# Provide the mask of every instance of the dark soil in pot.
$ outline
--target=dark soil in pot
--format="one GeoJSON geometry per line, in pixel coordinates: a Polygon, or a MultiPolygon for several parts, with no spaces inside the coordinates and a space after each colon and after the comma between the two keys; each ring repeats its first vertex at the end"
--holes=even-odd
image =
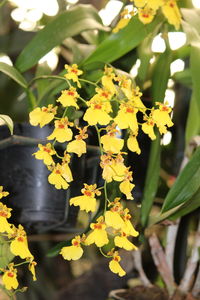
{"type": "Polygon", "coordinates": [[[111,299],[122,300],[200,300],[200,297],[196,298],[194,297],[190,294],[184,295],[177,292],[171,297],[169,297],[167,291],[156,286],[149,287],[141,286],[137,286],[135,287],[127,290],[121,291],[123,290],[116,291],[115,296],[111,299]]]}

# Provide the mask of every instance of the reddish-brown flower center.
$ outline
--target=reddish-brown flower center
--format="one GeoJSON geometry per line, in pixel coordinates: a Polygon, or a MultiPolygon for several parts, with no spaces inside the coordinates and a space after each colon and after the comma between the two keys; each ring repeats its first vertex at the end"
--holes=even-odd
{"type": "Polygon", "coordinates": [[[84,195],[91,197],[92,196],[92,192],[87,190],[85,192],[84,190],[84,195]]]}
{"type": "Polygon", "coordinates": [[[76,69],[71,69],[71,72],[75,74],[79,73],[78,72],[78,70],[76,69]]]}
{"type": "Polygon", "coordinates": [[[7,212],[3,211],[0,211],[0,215],[1,217],[5,217],[5,219],[8,215],[7,212]]]}
{"type": "Polygon", "coordinates": [[[149,18],[149,14],[142,14],[142,17],[145,18],[149,18]]]}
{"type": "Polygon", "coordinates": [[[55,173],[60,175],[62,173],[58,170],[56,170],[55,173]]]}
{"type": "Polygon", "coordinates": [[[60,124],[59,123],[58,128],[63,129],[65,127],[64,124],[60,124]]]}
{"type": "Polygon", "coordinates": [[[8,277],[12,277],[10,278],[14,277],[14,273],[13,272],[9,272],[7,273],[8,277]]]}
{"type": "Polygon", "coordinates": [[[67,95],[68,94],[70,96],[74,96],[76,94],[72,91],[68,91],[67,95]]]}
{"type": "Polygon", "coordinates": [[[162,106],[162,111],[168,111],[169,108],[166,106],[162,106]]]}
{"type": "Polygon", "coordinates": [[[95,104],[94,109],[99,109],[99,111],[102,107],[103,106],[99,104],[95,104]]]}
{"type": "Polygon", "coordinates": [[[130,107],[129,106],[126,110],[127,113],[133,113],[134,111],[134,109],[130,107]]]}
{"type": "Polygon", "coordinates": [[[119,258],[120,257],[116,256],[114,257],[114,261],[119,262],[119,258]]]}
{"type": "Polygon", "coordinates": [[[174,3],[172,1],[169,6],[172,8],[174,8],[174,3]]]}
{"type": "Polygon", "coordinates": [[[109,94],[105,92],[102,92],[101,95],[102,96],[106,98],[108,98],[109,94]]]}
{"type": "Polygon", "coordinates": [[[149,125],[154,126],[154,122],[152,120],[148,122],[149,125]]]}
{"type": "Polygon", "coordinates": [[[102,229],[102,224],[94,224],[94,229],[102,229]]]}
{"type": "Polygon", "coordinates": [[[79,242],[78,241],[74,241],[73,244],[73,246],[79,246],[79,242]]]}
{"type": "Polygon", "coordinates": [[[22,242],[24,242],[24,238],[23,237],[19,237],[18,236],[17,241],[22,242]]]}
{"type": "Polygon", "coordinates": [[[49,148],[45,147],[43,148],[44,152],[50,153],[51,151],[49,148]]]}

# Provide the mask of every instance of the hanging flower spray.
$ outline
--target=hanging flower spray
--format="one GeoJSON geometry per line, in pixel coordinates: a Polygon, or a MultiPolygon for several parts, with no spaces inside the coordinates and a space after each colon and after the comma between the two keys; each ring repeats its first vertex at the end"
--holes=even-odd
{"type": "Polygon", "coordinates": [[[104,209],[90,225],[90,230],[81,236],[77,235],[71,241],[71,245],[62,248],[60,254],[67,260],[76,260],[82,257],[84,247],[95,244],[103,255],[109,259],[109,269],[120,276],[126,275],[120,264],[121,258],[117,250],[122,248],[128,251],[138,249],[132,242],[132,237],[137,237],[139,233],[135,230],[131,220],[131,216],[128,207],[127,209],[119,196],[111,201],[108,191],[108,185],[112,182],[118,183],[119,195],[128,200],[133,200],[132,191],[134,187],[133,180],[133,172],[130,166],[126,166],[125,160],[127,153],[122,150],[126,147],[139,155],[141,151],[137,136],[140,129],[153,140],[157,137],[154,131],[156,127],[162,135],[167,132],[167,128],[173,125],[170,116],[171,108],[165,103],[155,102],[155,107],[147,108],[141,100],[142,94],[138,88],[134,86],[132,80],[125,75],[121,76],[111,67],[105,67],[103,75],[97,83],[86,81],[96,88],[94,94],[89,100],[83,99],[77,89],[81,87],[81,82],[87,80],[79,78],[83,73],[75,63],[71,66],[65,65],[66,72],[65,76],[68,89],[62,91],[57,103],[63,108],[63,115],[57,116],[58,107],[50,105],[41,108],[37,107],[30,114],[30,124],[42,127],[54,120],[54,128],[51,134],[47,137],[48,142],[46,145],[38,144],[39,149],[34,155],[36,159],[42,160],[49,170],[48,181],[58,189],[68,189],[73,179],[73,175],[70,169],[71,154],[80,157],[87,152],[86,141],[88,135],[87,131],[90,126],[95,128],[98,139],[100,154],[100,166],[102,170],[103,186],[84,184],[79,196],[74,197],[69,200],[70,205],[78,206],[83,211],[96,213],[98,201],[104,201],[104,209]],[[67,118],[68,107],[72,107],[78,110],[81,104],[86,107],[83,117],[86,125],[82,127],[76,125],[67,118]],[[56,143],[67,143],[63,156],[59,155],[54,147],[56,143]],[[102,247],[109,244],[111,238],[114,242],[114,247],[108,253],[104,253],[102,247]],[[125,128],[128,135],[125,146],[125,139],[119,135],[125,128]],[[143,115],[143,123],[138,122],[138,114],[143,115]],[[74,135],[75,127],[78,134],[74,135]],[[115,103],[115,112],[113,108],[115,103]]]}

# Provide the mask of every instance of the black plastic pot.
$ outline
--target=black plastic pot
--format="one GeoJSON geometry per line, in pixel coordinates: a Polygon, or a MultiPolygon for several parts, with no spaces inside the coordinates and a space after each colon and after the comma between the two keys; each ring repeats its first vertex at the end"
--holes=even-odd
{"type": "Polygon", "coordinates": [[[12,215],[12,222],[20,223],[24,225],[29,232],[39,232],[51,230],[60,230],[71,231],[75,226],[78,209],[73,206],[69,206],[69,198],[80,195],[80,191],[83,185],[85,174],[85,155],[78,159],[76,155],[72,156],[71,167],[74,179],[67,191],[65,190],[57,190],[53,185],[49,184],[47,179],[49,172],[47,168],[42,161],[36,159],[31,155],[38,150],[37,144],[42,141],[45,143],[45,138],[53,131],[49,125],[42,128],[30,126],[29,124],[19,124],[14,126],[14,136],[11,137],[7,127],[2,125],[0,128],[0,183],[4,188],[4,190],[9,191],[10,195],[4,201],[8,207],[13,208],[12,215]]]}

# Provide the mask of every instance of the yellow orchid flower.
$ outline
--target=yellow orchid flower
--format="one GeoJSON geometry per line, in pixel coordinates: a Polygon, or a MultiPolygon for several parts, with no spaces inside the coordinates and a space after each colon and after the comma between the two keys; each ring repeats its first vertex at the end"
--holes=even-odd
{"type": "Polygon", "coordinates": [[[97,247],[102,247],[107,244],[108,244],[109,240],[108,241],[108,236],[106,230],[106,225],[104,221],[104,219],[102,216],[97,219],[97,223],[92,223],[91,222],[90,227],[92,230],[91,234],[90,232],[85,241],[86,246],[87,245],[90,245],[94,243],[95,243],[97,247]]]}
{"type": "Polygon", "coordinates": [[[3,284],[4,284],[6,289],[9,290],[13,289],[17,289],[17,288],[19,284],[17,278],[17,269],[13,267],[13,264],[9,264],[8,269],[9,270],[5,270],[3,275],[2,278],[3,284]]]}
{"type": "Polygon", "coordinates": [[[76,83],[79,88],[81,88],[81,85],[79,81],[78,76],[82,75],[83,73],[83,71],[78,69],[78,68],[77,64],[72,64],[72,66],[70,66],[66,64],[65,67],[66,71],[67,69],[67,74],[64,75],[65,78],[69,80],[71,80],[76,83]]]}
{"type": "Polygon", "coordinates": [[[130,151],[135,152],[139,155],[141,153],[141,149],[140,148],[137,140],[136,135],[132,134],[131,133],[127,141],[127,146],[130,151]]]}
{"type": "Polygon", "coordinates": [[[45,107],[39,108],[40,107],[35,108],[32,112],[30,112],[29,116],[30,120],[30,124],[34,126],[40,125],[41,128],[47,124],[48,124],[53,120],[55,115],[57,111],[57,107],[53,107],[51,104],[47,106],[49,107],[45,107]]]}
{"type": "Polygon", "coordinates": [[[22,225],[19,225],[14,234],[15,236],[14,241],[13,239],[10,245],[10,251],[16,256],[20,256],[22,259],[29,258],[33,257],[31,253],[28,248],[28,245],[26,233],[22,225]]]}
{"type": "Polygon", "coordinates": [[[55,123],[55,128],[51,134],[46,138],[49,140],[57,139],[55,140],[59,142],[62,143],[63,143],[72,139],[73,133],[71,129],[67,126],[73,126],[73,123],[68,121],[68,119],[69,118],[65,117],[58,120],[56,120],[55,123]]]}
{"type": "Polygon", "coordinates": [[[128,251],[135,250],[137,250],[137,247],[132,243],[128,240],[128,235],[126,233],[122,232],[121,231],[121,236],[117,236],[114,238],[114,242],[117,247],[122,248],[128,251]]]}
{"type": "Polygon", "coordinates": [[[121,261],[121,257],[119,256],[117,251],[115,251],[113,255],[113,259],[109,262],[109,267],[112,272],[119,275],[121,277],[125,275],[126,275],[126,273],[122,268],[119,263],[121,261]]]}
{"type": "Polygon", "coordinates": [[[8,223],[7,219],[10,218],[11,214],[12,213],[10,213],[12,209],[7,207],[7,206],[0,202],[0,232],[2,233],[4,232],[8,233],[12,233],[11,225],[8,223]]]}
{"type": "Polygon", "coordinates": [[[47,165],[51,165],[55,162],[54,161],[52,157],[52,155],[56,154],[56,151],[53,149],[51,144],[49,143],[45,145],[39,144],[38,143],[39,150],[36,152],[32,154],[34,155],[36,159],[43,160],[44,164],[47,165]]]}
{"type": "Polygon", "coordinates": [[[65,175],[66,173],[62,166],[58,163],[50,169],[52,172],[48,177],[48,179],[49,183],[55,185],[56,188],[59,189],[64,188],[62,189],[66,189],[70,186],[69,185],[66,179],[65,180],[65,175]]]}
{"type": "Polygon", "coordinates": [[[70,199],[70,205],[79,206],[80,208],[80,210],[84,210],[87,212],[92,211],[90,212],[94,212],[96,209],[96,202],[95,193],[98,197],[101,193],[96,188],[96,184],[92,185],[90,185],[84,184],[84,187],[81,191],[83,195],[81,196],[74,197],[70,199]]]}
{"type": "Polygon", "coordinates": [[[77,99],[79,96],[79,95],[74,87],[71,87],[71,88],[67,90],[63,90],[61,93],[61,95],[56,101],[61,103],[63,107],[73,106],[74,107],[77,109],[80,107],[77,104],[77,99]]]}
{"type": "Polygon", "coordinates": [[[178,8],[176,0],[163,0],[162,11],[164,15],[167,19],[170,24],[174,25],[174,26],[177,31],[180,27],[181,21],[181,14],[179,8],[178,8]]]}
{"type": "Polygon", "coordinates": [[[76,260],[80,259],[83,254],[83,250],[81,246],[81,237],[79,236],[75,236],[75,237],[72,241],[72,245],[70,246],[63,247],[60,252],[64,259],[71,261],[69,260],[76,260]]]}

